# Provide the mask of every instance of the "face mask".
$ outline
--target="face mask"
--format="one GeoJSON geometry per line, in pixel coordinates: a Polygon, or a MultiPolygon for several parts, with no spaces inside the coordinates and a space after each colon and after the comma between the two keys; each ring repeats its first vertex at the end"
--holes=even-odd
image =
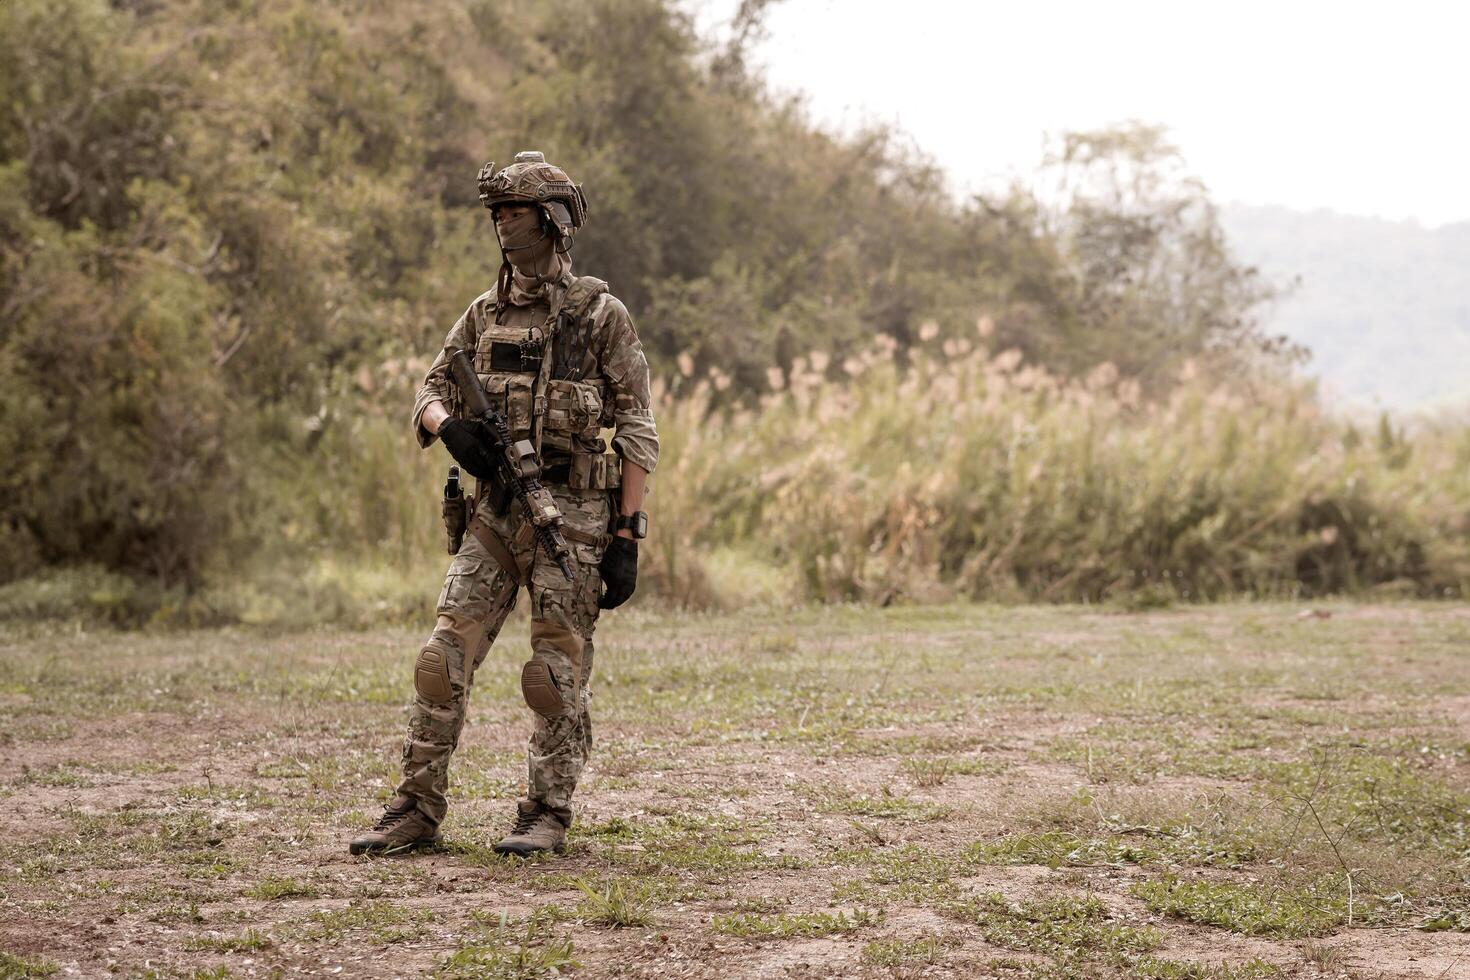
{"type": "Polygon", "coordinates": [[[497,222],[496,226],[504,255],[517,273],[529,278],[540,278],[549,273],[554,265],[553,255],[556,242],[555,236],[542,228],[542,219],[539,209],[532,208],[519,215],[497,222]]]}

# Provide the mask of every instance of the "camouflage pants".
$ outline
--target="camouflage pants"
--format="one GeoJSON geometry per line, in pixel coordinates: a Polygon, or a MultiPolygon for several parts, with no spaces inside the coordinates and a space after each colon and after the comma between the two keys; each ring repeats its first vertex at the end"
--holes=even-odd
{"type": "MultiPolygon", "coordinates": [[[[571,583],[535,543],[520,506],[514,504],[503,518],[485,512],[485,522],[515,558],[519,580],[527,583],[531,604],[531,663],[545,665],[554,686],[529,687],[524,679],[541,670],[527,665],[522,686],[528,704],[536,703],[533,731],[528,742],[528,798],[542,803],[570,825],[572,796],[590,751],[592,738],[588,685],[593,665],[593,638],[601,580],[598,567],[603,546],[568,539],[574,574],[571,583]]],[[[471,682],[516,601],[519,586],[474,534],[468,534],[449,568],[438,602],[436,626],[417,659],[414,696],[402,758],[403,779],[397,793],[417,800],[421,810],[441,821],[445,813],[448,764],[462,731],[471,682]]],[[[611,504],[607,490],[576,490],[554,485],[550,487],[569,528],[587,535],[603,535],[608,528],[611,504]]]]}

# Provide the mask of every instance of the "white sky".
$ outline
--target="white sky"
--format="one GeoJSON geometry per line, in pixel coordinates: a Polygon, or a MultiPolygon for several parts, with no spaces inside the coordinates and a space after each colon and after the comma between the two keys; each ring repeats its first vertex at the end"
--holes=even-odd
{"type": "MultiPolygon", "coordinates": [[[[1167,125],[1193,172],[1205,179],[1215,199],[1422,221],[1426,226],[1470,219],[1470,2],[1214,2],[1127,0],[1009,0],[1003,3],[930,0],[781,0],[767,13],[768,39],[757,48],[756,60],[779,91],[804,92],[816,120],[842,129],[872,121],[895,123],[952,175],[959,191],[987,189],[1030,174],[1040,160],[1044,135],[1132,119],[1167,125]]],[[[706,32],[728,19],[738,0],[691,0],[698,22],[706,32]]]]}

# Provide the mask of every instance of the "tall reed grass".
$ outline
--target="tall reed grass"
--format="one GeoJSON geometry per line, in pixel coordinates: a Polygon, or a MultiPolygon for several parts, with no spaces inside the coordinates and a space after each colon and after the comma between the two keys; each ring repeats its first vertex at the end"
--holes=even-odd
{"type": "Polygon", "coordinates": [[[771,391],[750,408],[722,411],[714,406],[721,376],[682,382],[661,393],[658,417],[666,448],[650,507],[656,532],[647,569],[665,595],[693,604],[737,600],[712,583],[707,556],[731,549],[783,572],[799,596],[820,601],[971,598],[1007,601],[1200,600],[1234,596],[1307,596],[1374,589],[1424,596],[1462,596],[1470,583],[1470,425],[1425,426],[1411,438],[1384,421],[1366,435],[1350,422],[1325,412],[1305,385],[1271,385],[1249,390],[1214,385],[1188,368],[1169,398],[1148,403],[1107,364],[1080,380],[1066,380],[1022,363],[1018,351],[989,352],[984,319],[976,341],[954,340],[900,359],[887,339],[835,366],[819,354],[797,361],[789,373],[772,372],[771,391]]]}

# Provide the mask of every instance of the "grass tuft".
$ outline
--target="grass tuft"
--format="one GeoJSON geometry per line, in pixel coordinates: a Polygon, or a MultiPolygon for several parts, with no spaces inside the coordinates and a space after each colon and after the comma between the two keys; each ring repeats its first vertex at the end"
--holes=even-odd
{"type": "Polygon", "coordinates": [[[1260,980],[1281,975],[1281,968],[1257,957],[1240,964],[1218,963],[1214,964],[1149,957],[1142,957],[1128,960],[1129,977],[1135,980],[1260,980]]]}
{"type": "Polygon", "coordinates": [[[917,786],[928,788],[936,787],[945,784],[951,773],[952,760],[947,757],[927,758],[917,757],[905,760],[901,768],[917,786]]]}
{"type": "Polygon", "coordinates": [[[225,953],[231,953],[259,951],[270,947],[275,943],[268,934],[255,928],[248,928],[238,936],[212,936],[196,937],[185,942],[186,948],[225,953]]]}
{"type": "Polygon", "coordinates": [[[1131,894],[1144,901],[1151,911],[1198,924],[1218,926],[1244,935],[1301,938],[1324,935],[1347,922],[1348,904],[1345,891],[1329,887],[1274,888],[1262,885],[1202,880],[1185,880],[1169,875],[1160,880],[1140,882],[1130,889],[1131,894]]]}
{"type": "Polygon", "coordinates": [[[933,965],[943,959],[945,947],[953,944],[940,936],[927,935],[912,939],[877,940],[866,943],[862,951],[862,958],[865,963],[877,966],[897,967],[915,965],[933,965]]]}
{"type": "Polygon", "coordinates": [[[585,895],[576,908],[578,918],[589,924],[613,927],[647,926],[653,922],[648,906],[650,900],[649,887],[636,881],[609,878],[599,889],[583,878],[576,878],[573,883],[585,895]]]}
{"type": "Polygon", "coordinates": [[[821,936],[848,933],[881,922],[882,915],[861,908],[850,911],[790,913],[767,915],[752,913],[740,913],[713,917],[712,924],[715,931],[722,934],[746,937],[784,938],[821,936]]]}
{"type": "Polygon", "coordinates": [[[502,924],[492,929],[482,930],[466,941],[441,962],[434,976],[443,980],[537,980],[541,978],[561,976],[564,972],[577,969],[580,965],[574,956],[572,939],[548,933],[538,923],[529,923],[521,934],[510,930],[502,918],[502,924]]]}
{"type": "Polygon", "coordinates": [[[998,947],[1019,951],[1069,956],[1105,953],[1145,952],[1158,948],[1162,940],[1155,929],[1113,923],[1106,905],[1094,895],[1079,898],[1064,896],[1013,903],[997,893],[988,893],[954,905],[945,911],[980,926],[985,940],[998,947]]]}
{"type": "Polygon", "coordinates": [[[1418,926],[1420,930],[1433,932],[1440,931],[1470,932],[1470,906],[1455,909],[1449,908],[1436,911],[1426,916],[1418,926]]]}
{"type": "Polygon", "coordinates": [[[60,970],[58,965],[47,960],[36,960],[26,959],[0,950],[0,980],[28,980],[53,976],[60,970]]]}
{"type": "Polygon", "coordinates": [[[1005,836],[994,841],[978,842],[966,850],[966,858],[974,863],[990,865],[1042,865],[1054,868],[1065,866],[1174,865],[1237,868],[1254,859],[1254,849],[1248,841],[1207,834],[1190,825],[1167,827],[1131,827],[1128,835],[1121,834],[1105,838],[1088,838],[1060,831],[1005,836]],[[1133,835],[1142,836],[1143,840],[1127,839],[1133,835]]]}
{"type": "Polygon", "coordinates": [[[258,882],[245,893],[249,897],[268,901],[288,898],[313,897],[319,893],[314,886],[301,882],[294,878],[271,875],[258,882]]]}
{"type": "Polygon", "coordinates": [[[432,910],[402,906],[394,900],[356,901],[340,909],[315,911],[304,921],[294,923],[290,928],[290,938],[294,940],[323,941],[336,943],[350,936],[365,935],[376,943],[385,945],[413,940],[422,935],[433,916],[432,910]]]}

